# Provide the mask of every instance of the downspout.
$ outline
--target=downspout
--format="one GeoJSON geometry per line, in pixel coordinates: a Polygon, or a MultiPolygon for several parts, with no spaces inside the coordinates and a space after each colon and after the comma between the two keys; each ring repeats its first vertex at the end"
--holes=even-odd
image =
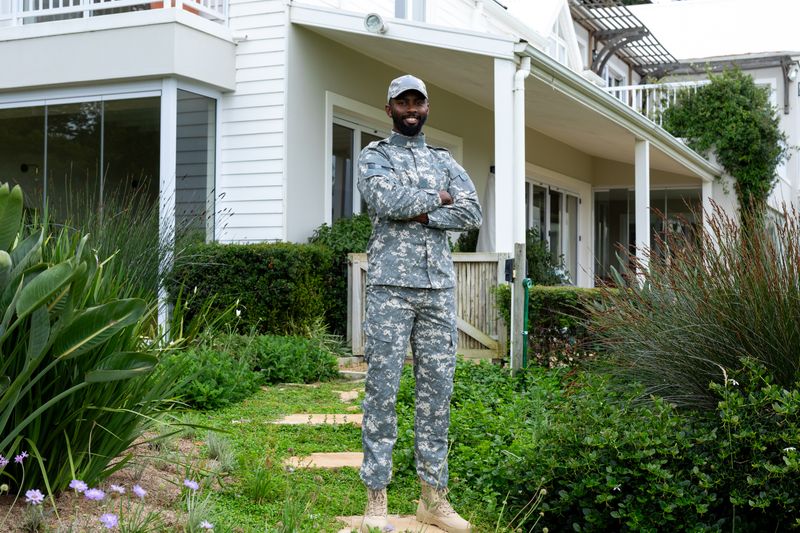
{"type": "Polygon", "coordinates": [[[527,277],[526,252],[525,183],[525,80],[531,73],[531,58],[527,55],[522,57],[514,77],[513,98],[513,182],[512,186],[513,200],[514,273],[512,291],[511,358],[511,367],[513,373],[522,368],[526,341],[524,333],[527,329],[525,322],[525,310],[523,280],[527,277]]]}
{"type": "Polygon", "coordinates": [[[513,137],[514,141],[513,151],[514,157],[513,173],[514,215],[514,243],[525,243],[525,163],[526,159],[525,152],[525,80],[531,73],[531,58],[523,55],[519,67],[515,73],[513,93],[514,125],[513,137]]]}

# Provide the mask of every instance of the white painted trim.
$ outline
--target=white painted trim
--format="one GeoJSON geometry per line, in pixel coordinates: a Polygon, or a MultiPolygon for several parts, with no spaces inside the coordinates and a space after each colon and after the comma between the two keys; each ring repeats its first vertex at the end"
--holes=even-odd
{"type": "Polygon", "coordinates": [[[514,78],[517,67],[513,61],[496,58],[494,62],[494,163],[495,167],[493,216],[494,216],[494,252],[513,254],[514,250],[513,237],[513,210],[509,209],[508,202],[513,196],[514,159],[513,141],[514,113],[513,98],[514,78]]]}
{"type": "Polygon", "coordinates": [[[135,82],[116,84],[101,84],[89,86],[57,88],[15,92],[7,94],[0,95],[0,108],[15,107],[26,107],[40,105],[44,102],[53,104],[83,102],[107,99],[122,99],[161,95],[162,84],[160,80],[135,82]]]}
{"type": "Polygon", "coordinates": [[[295,24],[358,34],[380,39],[389,39],[486,56],[513,59],[516,40],[509,37],[497,36],[458,28],[434,26],[430,24],[396,19],[392,19],[386,33],[377,35],[366,30],[363,23],[365,13],[357,13],[303,4],[292,1],[289,5],[291,22],[295,24]]]}
{"type": "Polygon", "coordinates": [[[648,256],[651,244],[650,239],[650,141],[637,139],[635,143],[635,202],[636,256],[643,268],[648,268],[648,256]]]}
{"type": "MultiPolygon", "coordinates": [[[[176,166],[177,115],[177,97],[178,81],[173,78],[162,79],[161,117],[160,130],[160,165],[159,196],[159,235],[160,247],[163,253],[159,263],[159,278],[164,279],[172,267],[174,249],[176,200],[175,196],[176,182],[175,172],[176,166]]],[[[166,286],[161,282],[158,291],[158,323],[166,331],[168,326],[169,314],[168,296],[166,286]]]]}

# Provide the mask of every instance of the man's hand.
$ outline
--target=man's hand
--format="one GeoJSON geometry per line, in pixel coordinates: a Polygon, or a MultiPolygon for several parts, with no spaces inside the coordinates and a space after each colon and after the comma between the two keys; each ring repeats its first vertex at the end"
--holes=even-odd
{"type": "Polygon", "coordinates": [[[441,200],[442,205],[451,205],[453,202],[452,196],[445,190],[440,190],[438,193],[441,200]]]}
{"type": "Polygon", "coordinates": [[[423,213],[409,220],[414,221],[424,224],[428,224],[428,217],[427,213],[423,213]]]}

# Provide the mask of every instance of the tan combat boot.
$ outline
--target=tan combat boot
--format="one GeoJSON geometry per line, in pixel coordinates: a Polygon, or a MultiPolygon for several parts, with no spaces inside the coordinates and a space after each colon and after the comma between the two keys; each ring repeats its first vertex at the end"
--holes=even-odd
{"type": "Polygon", "coordinates": [[[367,488],[367,505],[360,529],[360,533],[368,533],[372,530],[376,529],[382,532],[392,530],[388,520],[388,508],[386,488],[375,490],[367,488]]]}
{"type": "Polygon", "coordinates": [[[439,527],[449,533],[471,533],[472,527],[470,523],[459,515],[452,507],[447,499],[447,489],[439,489],[424,482],[421,482],[422,494],[416,513],[416,517],[418,522],[439,527]]]}

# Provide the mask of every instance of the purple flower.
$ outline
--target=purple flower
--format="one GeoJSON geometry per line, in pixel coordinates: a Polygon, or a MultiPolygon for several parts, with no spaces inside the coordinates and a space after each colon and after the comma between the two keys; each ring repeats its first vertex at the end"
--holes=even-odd
{"type": "Polygon", "coordinates": [[[110,490],[113,492],[120,494],[125,494],[126,490],[123,486],[112,484],[110,486],[110,490]]]}
{"type": "Polygon", "coordinates": [[[104,499],[105,493],[99,489],[93,488],[85,490],[84,495],[87,500],[99,501],[104,499]]]}
{"type": "Polygon", "coordinates": [[[26,451],[22,451],[19,455],[15,456],[14,461],[19,464],[21,464],[24,460],[24,459],[28,457],[28,453],[26,451]]]}
{"type": "Polygon", "coordinates": [[[0,468],[3,468],[8,465],[9,462],[10,461],[1,455],[0,456],[0,468]]]}
{"type": "Polygon", "coordinates": [[[214,527],[214,525],[206,520],[205,520],[200,523],[199,527],[202,529],[212,530],[214,527]]]}
{"type": "Polygon", "coordinates": [[[102,515],[99,519],[105,528],[110,529],[117,527],[118,523],[118,519],[117,515],[111,513],[107,513],[102,515]]]}
{"type": "Polygon", "coordinates": [[[75,490],[80,493],[85,491],[88,487],[86,483],[82,481],[77,479],[73,479],[69,484],[69,488],[71,488],[75,490]]]}
{"type": "Polygon", "coordinates": [[[133,486],[132,490],[136,496],[140,497],[139,498],[143,499],[147,493],[147,491],[137,484],[133,486]]]}
{"type": "Polygon", "coordinates": [[[197,491],[199,488],[199,484],[195,481],[189,479],[185,479],[183,484],[187,487],[193,491],[197,491]]]}
{"type": "Polygon", "coordinates": [[[42,503],[44,499],[44,495],[40,490],[36,489],[32,489],[25,492],[27,493],[25,495],[26,502],[32,505],[38,505],[42,503]]]}

